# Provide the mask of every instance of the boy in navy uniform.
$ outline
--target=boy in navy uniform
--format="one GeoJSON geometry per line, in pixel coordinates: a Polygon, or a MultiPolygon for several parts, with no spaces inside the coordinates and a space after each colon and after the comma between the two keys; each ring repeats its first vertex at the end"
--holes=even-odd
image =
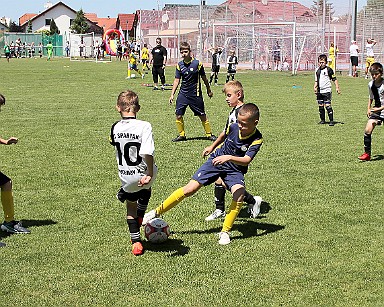
{"type": "Polygon", "coordinates": [[[206,115],[203,98],[200,79],[202,79],[206,87],[208,96],[212,97],[213,95],[202,64],[199,60],[192,58],[190,46],[186,41],[180,44],[180,50],[183,60],[178,63],[176,69],[175,77],[169,101],[171,105],[174,99],[174,95],[182,79],[180,90],[176,102],[176,124],[179,134],[176,138],[172,140],[173,142],[186,141],[184,126],[183,116],[188,106],[193,111],[194,115],[199,117],[201,121],[205,131],[206,138],[212,141],[216,140],[216,136],[212,135],[211,127],[206,115]]]}
{"type": "Polygon", "coordinates": [[[325,110],[327,110],[329,121],[329,126],[333,126],[335,125],[332,106],[331,105],[332,91],[332,87],[331,80],[335,83],[337,94],[341,94],[338,82],[333,70],[327,66],[327,56],[324,54],[320,54],[318,58],[319,67],[316,69],[315,76],[314,91],[316,95],[319,108],[320,121],[319,124],[325,124],[325,110]]]}
{"type": "Polygon", "coordinates": [[[225,218],[221,232],[219,234],[219,245],[225,245],[230,243],[229,231],[231,230],[235,220],[243,204],[245,188],[244,174],[248,171],[248,166],[260,149],[262,142],[262,135],[256,127],[259,121],[259,109],[255,104],[249,103],[244,105],[239,109],[237,121],[228,127],[223,143],[213,149],[214,151],[210,154],[209,150],[205,149],[203,155],[211,154],[208,159],[195,173],[187,185],[174,191],[162,204],[155,209],[148,212],[143,219],[143,225],[152,219],[166,212],[182,201],[185,197],[189,197],[198,191],[202,186],[206,186],[213,183],[221,177],[223,183],[232,194],[232,200],[228,213],[225,218]]]}

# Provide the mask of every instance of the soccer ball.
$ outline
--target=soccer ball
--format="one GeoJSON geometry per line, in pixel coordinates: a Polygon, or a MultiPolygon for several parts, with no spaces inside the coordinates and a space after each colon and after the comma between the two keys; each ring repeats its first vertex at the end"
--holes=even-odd
{"type": "Polygon", "coordinates": [[[170,228],[167,222],[160,218],[154,218],[147,223],[144,229],[145,235],[148,241],[152,243],[161,243],[167,240],[170,235],[170,228]]]}
{"type": "Polygon", "coordinates": [[[131,78],[136,78],[136,75],[135,74],[131,74],[131,78]]]}

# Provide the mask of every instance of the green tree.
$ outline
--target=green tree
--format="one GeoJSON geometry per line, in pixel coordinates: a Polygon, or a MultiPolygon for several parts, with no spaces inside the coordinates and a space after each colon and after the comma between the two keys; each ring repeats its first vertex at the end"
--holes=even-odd
{"type": "MultiPolygon", "coordinates": [[[[324,0],[320,0],[318,1],[313,1],[313,4],[310,9],[311,9],[312,13],[316,16],[322,17],[323,16],[323,12],[324,0]]],[[[330,1],[325,1],[325,6],[326,12],[325,14],[326,20],[328,23],[330,18],[332,21],[332,18],[335,12],[333,7],[333,3],[329,2],[330,1]]]]}
{"type": "Polygon", "coordinates": [[[84,15],[84,13],[82,9],[80,9],[77,13],[75,18],[70,28],[73,32],[79,34],[83,34],[89,32],[89,26],[84,15]]]}
{"type": "Polygon", "coordinates": [[[32,23],[30,19],[28,22],[27,29],[27,33],[32,33],[32,23]]]}
{"type": "Polygon", "coordinates": [[[13,20],[12,22],[10,22],[9,28],[9,32],[23,32],[22,27],[17,25],[13,20]]]}
{"type": "Polygon", "coordinates": [[[60,34],[60,32],[54,20],[52,19],[51,18],[50,25],[50,35],[59,34],[60,34]]]}

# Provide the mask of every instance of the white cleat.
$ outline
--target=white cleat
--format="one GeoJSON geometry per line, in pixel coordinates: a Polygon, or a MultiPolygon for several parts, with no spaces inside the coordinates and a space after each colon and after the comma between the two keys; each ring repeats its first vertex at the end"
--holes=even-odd
{"type": "Polygon", "coordinates": [[[225,217],[226,215],[225,211],[223,211],[219,209],[215,209],[214,212],[205,218],[205,221],[211,221],[221,217],[225,217]]]}
{"type": "Polygon", "coordinates": [[[230,239],[229,233],[227,232],[220,232],[219,235],[219,244],[221,245],[225,245],[229,244],[231,240],[230,239]]]}
{"type": "Polygon", "coordinates": [[[249,205],[249,210],[250,216],[251,218],[255,218],[259,215],[260,211],[261,204],[262,202],[262,198],[259,196],[254,196],[255,202],[255,204],[251,205],[249,205]]]}
{"type": "Polygon", "coordinates": [[[143,218],[142,225],[144,226],[151,220],[159,216],[156,213],[155,209],[154,209],[150,211],[145,214],[143,218]]]}

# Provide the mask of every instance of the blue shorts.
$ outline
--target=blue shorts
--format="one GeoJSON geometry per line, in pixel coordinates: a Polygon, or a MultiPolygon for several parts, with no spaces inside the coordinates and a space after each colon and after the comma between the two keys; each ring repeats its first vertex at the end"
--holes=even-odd
{"type": "Polygon", "coordinates": [[[2,186],[8,182],[12,180],[11,179],[1,172],[0,173],[0,186],[2,186]]]}
{"type": "Polygon", "coordinates": [[[196,181],[205,186],[213,183],[219,178],[221,178],[225,184],[229,191],[234,185],[239,184],[245,187],[244,174],[240,171],[229,168],[224,165],[220,165],[214,166],[212,163],[213,158],[210,157],[195,173],[191,178],[196,181]]]}
{"type": "Polygon", "coordinates": [[[137,64],[131,64],[130,62],[129,67],[131,70],[137,70],[137,64]]]}
{"type": "Polygon", "coordinates": [[[205,115],[205,110],[203,98],[202,96],[192,97],[187,97],[182,94],[179,93],[176,103],[176,109],[175,114],[183,116],[185,113],[188,106],[193,112],[195,116],[200,116],[205,115]]]}

